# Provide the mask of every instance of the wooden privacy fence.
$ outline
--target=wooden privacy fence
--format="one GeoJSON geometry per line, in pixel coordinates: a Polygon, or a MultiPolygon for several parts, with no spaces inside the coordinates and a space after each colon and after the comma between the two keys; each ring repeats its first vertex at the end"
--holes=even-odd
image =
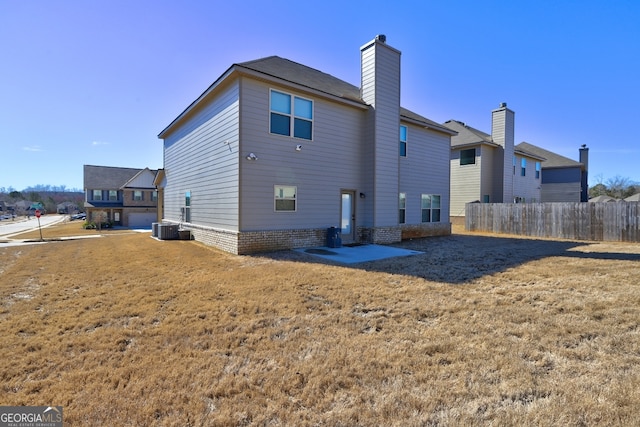
{"type": "Polygon", "coordinates": [[[593,203],[524,203],[520,204],[466,203],[465,226],[466,230],[520,235],[583,240],[640,242],[640,202],[615,202],[593,203]]]}

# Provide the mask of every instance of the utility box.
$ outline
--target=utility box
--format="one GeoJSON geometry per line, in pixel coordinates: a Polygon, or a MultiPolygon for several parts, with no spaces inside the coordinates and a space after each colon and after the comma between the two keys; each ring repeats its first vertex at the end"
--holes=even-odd
{"type": "Polygon", "coordinates": [[[178,239],[178,224],[159,224],[158,229],[158,238],[161,240],[173,240],[178,239]]]}
{"type": "Polygon", "coordinates": [[[326,246],[330,248],[338,248],[342,247],[341,232],[339,228],[335,227],[331,227],[327,229],[327,241],[326,246]]]}

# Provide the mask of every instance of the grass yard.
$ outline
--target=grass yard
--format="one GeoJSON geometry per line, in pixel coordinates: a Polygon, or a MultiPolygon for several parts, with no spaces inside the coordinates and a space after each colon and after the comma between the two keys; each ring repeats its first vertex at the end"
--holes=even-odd
{"type": "MultiPolygon", "coordinates": [[[[305,254],[290,251],[254,256],[233,256],[191,241],[155,241],[146,233],[103,231],[100,238],[56,241],[42,245],[0,247],[0,397],[1,405],[63,405],[65,425],[162,426],[219,426],[254,425],[291,426],[414,426],[489,425],[640,426],[640,245],[524,239],[462,233],[446,237],[411,240],[399,245],[425,254],[349,266],[331,265],[305,254]]],[[[45,237],[96,234],[95,230],[82,230],[79,222],[46,229],[45,237]]]]}

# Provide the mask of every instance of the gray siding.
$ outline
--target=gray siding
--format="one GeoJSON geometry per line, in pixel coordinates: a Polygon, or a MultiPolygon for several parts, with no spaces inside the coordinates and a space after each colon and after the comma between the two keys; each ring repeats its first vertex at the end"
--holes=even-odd
{"type": "MultiPolygon", "coordinates": [[[[484,145],[480,147],[481,181],[480,196],[476,199],[482,202],[485,195],[489,195],[489,203],[496,199],[497,192],[494,185],[495,155],[495,151],[502,151],[491,147],[484,145]]],[[[501,160],[498,164],[502,164],[501,160]]],[[[464,207],[462,207],[463,211],[464,213],[464,207]]]]}
{"type": "MultiPolygon", "coordinates": [[[[536,160],[528,157],[524,157],[526,160],[526,172],[525,177],[521,176],[521,160],[524,156],[517,155],[517,160],[516,171],[514,175],[514,187],[513,196],[524,198],[526,202],[541,202],[541,178],[535,179],[535,166],[536,160]]],[[[513,166],[510,171],[513,173],[513,166]]]]}
{"type": "Polygon", "coordinates": [[[481,173],[483,170],[485,158],[478,155],[480,152],[480,146],[476,147],[465,147],[465,149],[476,148],[476,163],[468,165],[460,165],[460,150],[455,150],[451,152],[450,170],[451,180],[451,216],[464,216],[466,203],[480,200],[481,173]]]}
{"type": "Polygon", "coordinates": [[[362,86],[363,100],[373,106],[371,111],[375,116],[372,122],[373,126],[374,173],[374,226],[379,227],[398,225],[398,185],[399,163],[398,149],[400,118],[400,52],[383,43],[376,40],[361,52],[362,59],[362,86]]]}
{"type": "Polygon", "coordinates": [[[237,80],[220,92],[212,102],[207,103],[200,109],[192,112],[178,131],[165,137],[164,165],[167,185],[164,191],[164,218],[175,221],[181,221],[181,208],[185,205],[185,191],[191,191],[191,222],[212,227],[234,230],[238,229],[238,176],[239,142],[238,124],[239,120],[239,86],[237,80]]]}
{"type": "Polygon", "coordinates": [[[541,201],[546,202],[581,202],[581,186],[579,182],[575,182],[573,183],[560,183],[542,184],[541,197],[541,201]]]}
{"type": "MultiPolygon", "coordinates": [[[[340,225],[340,190],[345,188],[367,193],[362,177],[362,145],[366,111],[336,103],[316,96],[243,78],[241,116],[242,153],[240,157],[241,181],[241,231],[310,228],[323,228],[340,225]],[[313,100],[313,141],[304,140],[286,136],[271,134],[269,128],[269,88],[313,100]],[[274,212],[274,185],[297,185],[297,212],[274,212]],[[250,152],[255,153],[259,160],[249,162],[244,157],[250,152]],[[302,145],[301,151],[295,151],[298,144],[302,145]]],[[[357,217],[358,225],[363,225],[365,218],[357,217]]],[[[356,203],[363,204],[369,200],[357,198],[356,203]]],[[[356,212],[365,211],[357,206],[356,212]]]]}
{"type": "MultiPolygon", "coordinates": [[[[450,136],[402,123],[408,127],[408,140],[407,157],[400,158],[400,192],[405,192],[407,197],[406,216],[406,224],[422,224],[421,209],[421,194],[427,194],[441,195],[441,222],[448,223],[450,207],[449,202],[449,195],[450,189],[449,174],[450,136]]],[[[396,209],[396,219],[399,211],[396,209]]]]}

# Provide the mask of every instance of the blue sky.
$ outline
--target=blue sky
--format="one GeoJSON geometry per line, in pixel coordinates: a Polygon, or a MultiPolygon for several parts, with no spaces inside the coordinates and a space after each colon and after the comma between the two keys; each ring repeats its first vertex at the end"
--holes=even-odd
{"type": "Polygon", "coordinates": [[[336,1],[311,2],[276,0],[265,1],[61,0],[0,1],[0,187],[22,189],[40,184],[83,188],[82,165],[162,168],[162,144],[156,135],[232,64],[276,55],[307,65],[359,86],[359,48],[378,34],[386,34],[388,44],[402,51],[402,106],[440,123],[454,118],[489,133],[491,113],[503,101],[516,112],[516,143],[525,141],[576,160],[581,143],[590,147],[589,185],[618,176],[640,182],[640,145],[633,126],[640,118],[640,3],[634,0],[578,1],[336,1]]]}

